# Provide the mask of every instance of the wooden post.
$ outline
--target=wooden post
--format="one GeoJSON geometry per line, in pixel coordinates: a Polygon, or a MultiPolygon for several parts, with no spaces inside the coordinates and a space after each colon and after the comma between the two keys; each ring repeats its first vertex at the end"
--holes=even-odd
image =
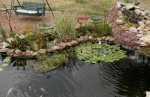
{"type": "Polygon", "coordinates": [[[50,5],[47,0],[46,1],[46,2],[54,18],[54,14],[50,6],[50,5]]]}

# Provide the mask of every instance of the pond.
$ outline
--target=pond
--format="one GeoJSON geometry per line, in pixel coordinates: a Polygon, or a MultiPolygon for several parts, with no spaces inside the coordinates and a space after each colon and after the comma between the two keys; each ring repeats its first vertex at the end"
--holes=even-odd
{"type": "Polygon", "coordinates": [[[32,62],[32,60],[28,60],[27,63],[26,68],[24,71],[22,67],[21,68],[20,66],[18,71],[16,67],[7,66],[4,70],[0,72],[0,97],[145,97],[145,91],[146,91],[150,90],[150,66],[148,60],[145,56],[138,55],[134,52],[130,52],[127,57],[113,63],[97,63],[95,64],[87,63],[77,59],[73,59],[70,63],[58,69],[45,74],[36,72],[31,69],[30,65],[32,62]],[[8,96],[7,94],[8,90],[12,90],[11,91],[8,96]]]}

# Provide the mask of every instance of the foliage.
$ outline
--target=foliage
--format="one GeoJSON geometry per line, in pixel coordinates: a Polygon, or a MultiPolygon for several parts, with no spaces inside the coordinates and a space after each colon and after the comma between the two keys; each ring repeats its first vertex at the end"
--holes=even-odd
{"type": "Polygon", "coordinates": [[[14,49],[20,49],[22,51],[26,51],[28,49],[26,44],[24,40],[18,35],[16,33],[13,35],[12,33],[11,38],[12,36],[13,40],[9,41],[6,42],[9,43],[9,48],[14,49]]]}
{"type": "Polygon", "coordinates": [[[60,15],[62,16],[56,16],[55,18],[55,22],[54,22],[56,25],[56,32],[58,36],[61,41],[69,41],[75,39],[77,37],[77,33],[75,28],[75,24],[74,17],[70,16],[60,15]]]}
{"type": "Polygon", "coordinates": [[[92,44],[94,43],[84,43],[86,44],[82,44],[78,46],[75,48],[76,56],[80,59],[86,61],[84,62],[88,62],[95,63],[99,61],[102,62],[113,62],[119,60],[124,57],[125,57],[125,51],[121,50],[119,46],[117,45],[102,44],[102,45],[96,43],[92,44]]]}
{"type": "Polygon", "coordinates": [[[126,21],[130,22],[135,24],[142,20],[143,20],[143,16],[138,15],[134,12],[129,10],[124,9],[122,10],[122,14],[123,14],[126,21]]]}
{"type": "Polygon", "coordinates": [[[69,49],[65,51],[64,51],[60,53],[61,52],[55,52],[51,55],[46,55],[40,56],[38,57],[38,61],[37,65],[39,65],[38,69],[43,72],[49,71],[55,69],[60,66],[67,62],[69,62],[70,59],[74,56],[73,51],[73,49],[69,49]]]}
{"type": "Polygon", "coordinates": [[[132,3],[136,0],[120,0],[123,2],[128,3],[132,3]]]}
{"type": "Polygon", "coordinates": [[[78,28],[77,29],[77,33],[78,31],[79,35],[83,35],[82,36],[87,35],[87,33],[92,32],[93,28],[93,25],[91,24],[86,24],[84,25],[83,25],[78,28]]]}
{"type": "Polygon", "coordinates": [[[92,33],[93,32],[99,34],[101,36],[110,35],[112,30],[112,26],[109,24],[97,23],[99,24],[94,24],[93,29],[92,33]]]}
{"type": "Polygon", "coordinates": [[[44,35],[41,33],[34,33],[36,34],[32,33],[29,33],[25,35],[26,40],[28,45],[29,45],[30,49],[34,51],[38,50],[44,47],[46,44],[44,35]]]}

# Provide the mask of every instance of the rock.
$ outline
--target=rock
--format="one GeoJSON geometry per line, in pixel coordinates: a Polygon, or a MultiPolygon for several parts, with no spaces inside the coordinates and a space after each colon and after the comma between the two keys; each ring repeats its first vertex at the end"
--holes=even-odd
{"type": "Polygon", "coordinates": [[[66,44],[62,42],[58,44],[60,47],[65,48],[66,46],[66,44]]]}
{"type": "Polygon", "coordinates": [[[102,39],[101,38],[97,38],[97,41],[101,41],[102,39]]]}
{"type": "Polygon", "coordinates": [[[72,40],[71,43],[73,45],[75,45],[79,43],[75,40],[72,40]]]}
{"type": "Polygon", "coordinates": [[[144,42],[142,42],[141,41],[140,46],[146,46],[148,45],[144,42]]]}
{"type": "Polygon", "coordinates": [[[89,36],[89,40],[93,40],[93,37],[91,36],[89,36]]]}
{"type": "Polygon", "coordinates": [[[124,25],[124,27],[123,25],[121,29],[125,31],[128,31],[130,29],[128,27],[124,25]]]}
{"type": "Polygon", "coordinates": [[[26,53],[27,54],[31,55],[33,52],[34,51],[27,50],[26,53]]]}
{"type": "Polygon", "coordinates": [[[139,31],[143,30],[144,27],[138,27],[137,30],[139,31]]]}
{"type": "Polygon", "coordinates": [[[47,48],[49,49],[45,49],[47,50],[45,51],[49,53],[53,51],[52,50],[51,48],[47,48]]]}
{"type": "Polygon", "coordinates": [[[140,27],[140,28],[144,28],[145,26],[144,22],[140,21],[138,23],[140,27]]]}
{"type": "Polygon", "coordinates": [[[69,42],[67,42],[66,45],[70,47],[71,46],[73,45],[69,42]]]}
{"type": "Polygon", "coordinates": [[[18,49],[14,51],[16,52],[15,53],[17,54],[22,52],[22,51],[18,49]]]}
{"type": "Polygon", "coordinates": [[[129,30],[131,32],[137,32],[137,29],[134,27],[130,27],[129,30]]]}
{"type": "Polygon", "coordinates": [[[140,37],[138,38],[145,36],[142,34],[138,34],[135,36],[140,37]]]}
{"type": "Polygon", "coordinates": [[[14,49],[11,49],[7,51],[7,55],[13,55],[14,51],[14,49]]]}
{"type": "Polygon", "coordinates": [[[141,10],[137,9],[135,9],[134,12],[138,15],[142,14],[141,13],[141,10]]]}
{"type": "Polygon", "coordinates": [[[132,5],[128,5],[125,7],[126,9],[127,10],[131,9],[135,6],[132,5]]]}
{"type": "Polygon", "coordinates": [[[150,20],[147,20],[145,21],[146,25],[150,25],[150,20]]]}
{"type": "Polygon", "coordinates": [[[5,48],[9,46],[9,44],[5,42],[2,43],[2,48],[5,48]]]}
{"type": "Polygon", "coordinates": [[[116,20],[116,23],[120,25],[124,24],[123,23],[123,20],[118,20],[120,19],[116,20]]]}
{"type": "Polygon", "coordinates": [[[115,41],[115,38],[110,38],[109,41],[111,42],[115,41]]]}
{"type": "Polygon", "coordinates": [[[38,52],[34,52],[30,55],[35,56],[39,55],[38,54],[38,52]]]}
{"type": "Polygon", "coordinates": [[[45,54],[46,53],[46,49],[40,49],[39,51],[38,49],[38,54],[45,54]]]}
{"type": "Polygon", "coordinates": [[[83,42],[84,40],[84,38],[82,37],[78,38],[75,40],[79,43],[83,42]]]}

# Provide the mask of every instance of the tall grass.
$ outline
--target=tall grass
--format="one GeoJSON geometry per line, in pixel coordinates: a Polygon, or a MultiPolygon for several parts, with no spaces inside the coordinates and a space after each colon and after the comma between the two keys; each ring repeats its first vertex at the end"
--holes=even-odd
{"type": "Polygon", "coordinates": [[[58,15],[57,17],[56,15],[54,22],[56,26],[55,30],[56,30],[57,35],[61,41],[69,41],[75,39],[77,37],[77,33],[75,27],[75,21],[73,16],[66,15],[68,16],[64,15],[58,15]]]}

